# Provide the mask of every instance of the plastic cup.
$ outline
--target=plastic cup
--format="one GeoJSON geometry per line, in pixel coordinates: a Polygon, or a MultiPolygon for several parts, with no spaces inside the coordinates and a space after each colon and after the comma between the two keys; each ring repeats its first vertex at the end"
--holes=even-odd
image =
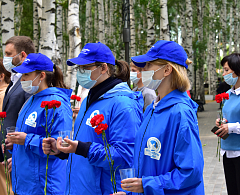
{"type": "Polygon", "coordinates": [[[61,145],[64,147],[68,147],[70,145],[68,143],[64,141],[64,138],[69,138],[67,139],[73,140],[73,131],[71,130],[67,131],[59,131],[59,137],[62,137],[62,141],[61,145]]]}
{"type": "Polygon", "coordinates": [[[121,180],[129,178],[134,178],[135,176],[135,168],[128,168],[126,169],[119,169],[121,180]]]}
{"type": "MultiPolygon", "coordinates": [[[[8,127],[6,128],[7,134],[10,133],[18,132],[18,127],[12,126],[10,127],[8,127]]],[[[9,135],[12,136],[16,136],[14,135],[9,135]]]]}

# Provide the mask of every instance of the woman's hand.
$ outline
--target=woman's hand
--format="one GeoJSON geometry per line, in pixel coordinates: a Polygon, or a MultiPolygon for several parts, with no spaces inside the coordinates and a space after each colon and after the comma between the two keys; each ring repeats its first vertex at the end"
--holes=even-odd
{"type": "Polygon", "coordinates": [[[73,119],[75,119],[80,109],[81,108],[76,107],[72,109],[73,113],[73,119]]]}
{"type": "Polygon", "coordinates": [[[7,139],[10,143],[15,144],[24,145],[26,136],[27,134],[23,132],[14,132],[12,133],[8,133],[6,137],[7,137],[7,139]]]}
{"type": "Polygon", "coordinates": [[[57,142],[57,149],[62,152],[67,153],[75,153],[78,145],[78,141],[73,141],[67,138],[64,138],[64,141],[70,145],[68,147],[64,147],[60,144],[62,144],[62,138],[60,137],[58,137],[57,142]]]}
{"type": "MultiPolygon", "coordinates": [[[[220,118],[219,118],[217,119],[216,119],[215,123],[218,128],[220,126],[219,121],[220,123],[220,118]]],[[[223,121],[227,121],[224,117],[223,120],[223,121]]],[[[221,122],[221,124],[222,124],[222,123],[221,122]]]]}
{"type": "Polygon", "coordinates": [[[111,194],[113,195],[126,195],[126,193],[124,192],[118,192],[116,193],[111,194]]]}
{"type": "Polygon", "coordinates": [[[44,154],[49,155],[47,154],[52,155],[56,155],[60,153],[60,152],[57,148],[56,143],[57,143],[56,139],[55,139],[51,137],[47,138],[44,138],[42,142],[42,147],[44,154]]]}
{"type": "MultiPolygon", "coordinates": [[[[9,174],[12,170],[12,158],[10,158],[7,160],[8,164],[8,172],[9,174]]],[[[6,163],[3,161],[2,164],[3,165],[6,163]]]]}
{"type": "Polygon", "coordinates": [[[127,178],[129,179],[125,179],[121,181],[121,186],[123,190],[129,191],[133,192],[142,193],[144,192],[142,184],[142,178],[127,178]]]}
{"type": "Polygon", "coordinates": [[[219,126],[219,129],[214,133],[217,134],[219,133],[219,135],[217,136],[221,137],[226,136],[224,135],[228,134],[228,124],[221,124],[223,125],[219,126]]]}
{"type": "MultiPolygon", "coordinates": [[[[7,150],[12,150],[13,148],[13,143],[10,143],[6,138],[5,140],[5,145],[7,150]]],[[[5,148],[3,143],[2,146],[2,152],[5,153],[5,148]]]]}

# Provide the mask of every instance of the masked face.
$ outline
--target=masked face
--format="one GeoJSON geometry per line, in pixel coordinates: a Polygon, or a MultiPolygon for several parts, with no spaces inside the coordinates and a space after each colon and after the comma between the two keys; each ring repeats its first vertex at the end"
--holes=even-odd
{"type": "Polygon", "coordinates": [[[143,85],[150,89],[156,90],[159,86],[165,77],[164,77],[160,80],[153,80],[153,77],[155,73],[156,72],[163,68],[165,65],[161,67],[155,71],[152,70],[148,71],[142,71],[142,79],[143,85]]]}
{"type": "Polygon", "coordinates": [[[135,84],[137,84],[139,82],[140,78],[137,77],[137,74],[141,73],[139,72],[140,73],[134,72],[131,71],[130,74],[130,80],[135,84]]]}
{"type": "Polygon", "coordinates": [[[16,67],[17,66],[22,62],[20,61],[15,67],[12,63],[13,59],[19,55],[20,55],[20,53],[14,56],[15,57],[10,57],[4,56],[3,60],[3,64],[5,68],[7,71],[12,73],[12,68],[16,67]]]}
{"type": "Polygon", "coordinates": [[[91,77],[91,73],[97,69],[96,67],[94,70],[84,70],[84,71],[82,74],[78,69],[77,74],[77,80],[79,84],[80,85],[85,88],[87,89],[91,89],[96,83],[99,78],[100,78],[102,74],[95,80],[92,80],[91,77]]]}
{"type": "Polygon", "coordinates": [[[230,85],[235,85],[237,83],[238,77],[235,77],[235,78],[231,75],[234,73],[230,73],[228,74],[223,76],[226,83],[230,85]]]}
{"type": "Polygon", "coordinates": [[[37,86],[33,86],[32,84],[40,74],[36,76],[34,80],[25,81],[21,81],[22,89],[26,92],[30,94],[34,94],[38,91],[40,83],[41,83],[41,79],[38,85],[37,86]]]}

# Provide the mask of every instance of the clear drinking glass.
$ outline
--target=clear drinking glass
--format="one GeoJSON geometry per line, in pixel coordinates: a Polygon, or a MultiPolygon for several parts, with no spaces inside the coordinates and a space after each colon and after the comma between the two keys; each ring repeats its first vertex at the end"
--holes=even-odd
{"type": "MultiPolygon", "coordinates": [[[[12,126],[10,127],[8,127],[6,128],[7,134],[10,133],[18,132],[18,127],[12,126]]],[[[12,135],[10,136],[14,136],[16,135],[12,135]]]]}
{"type": "Polygon", "coordinates": [[[73,140],[73,131],[71,130],[67,130],[69,131],[59,131],[59,137],[62,137],[62,144],[60,144],[64,147],[68,147],[70,145],[64,141],[64,138],[69,138],[67,139],[73,140]]]}
{"type": "Polygon", "coordinates": [[[129,178],[134,178],[135,176],[135,168],[128,168],[126,169],[119,169],[121,180],[129,178]]]}

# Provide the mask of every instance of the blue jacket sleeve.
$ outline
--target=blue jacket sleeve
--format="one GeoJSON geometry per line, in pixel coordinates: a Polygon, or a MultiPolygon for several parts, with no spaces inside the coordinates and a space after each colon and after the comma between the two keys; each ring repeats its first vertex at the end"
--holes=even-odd
{"type": "Polygon", "coordinates": [[[144,194],[164,195],[166,191],[170,191],[174,194],[191,194],[202,181],[203,167],[203,161],[202,148],[201,143],[199,137],[197,124],[194,124],[194,122],[190,122],[183,119],[181,123],[178,131],[174,149],[174,153],[173,157],[176,168],[169,172],[163,175],[155,176],[146,176],[148,177],[143,176],[142,179],[144,194]]]}
{"type": "MultiPolygon", "coordinates": [[[[139,109],[133,108],[128,107],[113,116],[112,117],[109,125],[109,128],[105,131],[109,131],[109,136],[107,137],[109,145],[111,145],[110,150],[112,157],[114,161],[114,168],[120,165],[119,168],[124,167],[132,167],[133,161],[134,146],[135,134],[139,127],[141,123],[142,117],[142,113],[139,109]]],[[[95,166],[104,168],[105,170],[109,170],[109,164],[107,160],[105,160],[105,150],[103,144],[93,142],[89,148],[88,157],[90,164],[95,166]]]]}
{"type": "MultiPolygon", "coordinates": [[[[63,113],[63,109],[61,109],[55,114],[54,119],[54,121],[51,132],[51,137],[55,138],[56,140],[58,137],[58,132],[60,131],[67,130],[71,130],[72,126],[72,122],[70,113],[67,112],[63,113]]],[[[44,154],[42,148],[42,141],[45,137],[46,136],[30,133],[28,133],[25,139],[25,143],[24,145],[27,150],[27,148],[29,149],[34,153],[42,157],[46,158],[48,156],[46,155],[44,154]]],[[[49,114],[50,118],[47,120],[49,121],[48,126],[50,128],[52,114],[49,114]]],[[[53,155],[51,155],[48,157],[53,158],[58,158],[53,155]]],[[[37,127],[40,128],[44,128],[42,127],[37,127]]]]}

